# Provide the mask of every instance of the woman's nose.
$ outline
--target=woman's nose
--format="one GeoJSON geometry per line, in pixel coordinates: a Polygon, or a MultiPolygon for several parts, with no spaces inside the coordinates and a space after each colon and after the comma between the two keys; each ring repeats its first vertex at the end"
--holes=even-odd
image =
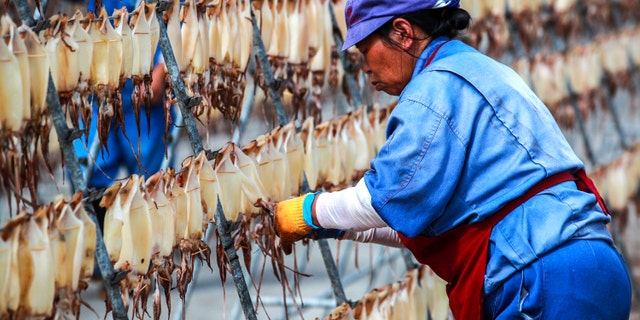
{"type": "Polygon", "coordinates": [[[368,63],[367,64],[367,60],[363,58],[361,61],[362,61],[362,67],[363,71],[367,74],[369,74],[371,73],[371,69],[368,63]]]}

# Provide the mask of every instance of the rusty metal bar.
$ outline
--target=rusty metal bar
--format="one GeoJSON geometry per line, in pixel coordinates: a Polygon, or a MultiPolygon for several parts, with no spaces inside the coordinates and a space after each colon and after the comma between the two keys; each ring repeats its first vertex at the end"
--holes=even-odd
{"type": "Polygon", "coordinates": [[[228,231],[230,226],[224,215],[223,209],[220,201],[218,199],[216,212],[215,216],[216,220],[215,224],[222,243],[223,247],[233,271],[232,275],[245,317],[250,320],[256,320],[257,318],[255,311],[253,307],[253,303],[241,268],[239,258],[235,249],[232,237],[227,234],[226,237],[223,233],[228,231]]]}
{"type": "Polygon", "coordinates": [[[163,20],[159,17],[160,34],[159,43],[172,84],[173,88],[173,92],[176,96],[178,105],[181,112],[184,125],[187,132],[193,153],[197,155],[204,150],[201,138],[198,131],[196,121],[190,108],[200,103],[200,98],[189,97],[186,91],[184,83],[180,75],[180,71],[177,64],[175,56],[173,52],[167,32],[167,27],[163,20]]]}
{"type": "MultiPolygon", "coordinates": [[[[173,52],[167,32],[167,27],[162,19],[158,19],[160,30],[160,34],[159,43],[172,84],[174,93],[178,101],[179,108],[181,112],[183,121],[188,134],[193,154],[198,154],[204,150],[203,144],[197,128],[194,116],[190,108],[200,102],[195,99],[188,96],[173,52]]],[[[232,270],[232,274],[237,290],[238,295],[243,306],[243,310],[247,319],[257,319],[242,270],[233,244],[233,240],[230,234],[228,224],[224,217],[219,203],[218,209],[216,215],[216,226],[232,270]]],[[[158,12],[162,12],[161,8],[158,8],[158,12]]]]}
{"type": "Polygon", "coordinates": [[[253,9],[251,9],[251,17],[253,25],[253,51],[260,66],[268,91],[267,93],[273,104],[276,112],[278,123],[280,125],[285,125],[289,121],[285,111],[281,96],[279,90],[279,85],[275,79],[273,71],[269,62],[260,31],[253,9]]]}

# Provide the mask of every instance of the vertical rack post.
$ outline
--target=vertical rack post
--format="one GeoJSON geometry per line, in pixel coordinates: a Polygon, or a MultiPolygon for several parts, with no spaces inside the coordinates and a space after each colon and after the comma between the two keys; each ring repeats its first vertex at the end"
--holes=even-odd
{"type": "Polygon", "coordinates": [[[177,99],[177,103],[182,116],[182,121],[187,132],[193,153],[197,154],[204,150],[204,149],[191,108],[200,102],[200,98],[189,97],[186,91],[184,83],[180,76],[180,72],[168,37],[166,25],[162,19],[158,18],[160,29],[160,34],[159,43],[172,84],[174,93],[177,99]]]}
{"type": "MultiPolygon", "coordinates": [[[[199,101],[187,95],[173,51],[168,37],[166,23],[159,17],[160,37],[159,42],[161,49],[173,87],[173,91],[177,98],[183,121],[187,131],[193,154],[197,154],[204,150],[201,138],[198,132],[195,120],[190,108],[200,102],[199,101]]],[[[228,228],[228,223],[225,219],[220,206],[216,209],[216,226],[221,240],[224,245],[226,254],[231,268],[238,295],[243,306],[243,310],[247,319],[257,319],[238,257],[233,245],[233,241],[228,228]]],[[[162,8],[158,7],[159,12],[162,8]]]]}
{"type": "Polygon", "coordinates": [[[340,305],[343,303],[348,302],[340,277],[338,270],[335,263],[333,259],[332,253],[327,240],[325,239],[320,239],[316,242],[318,242],[322,255],[323,261],[327,270],[328,275],[333,289],[334,296],[336,300],[336,306],[340,305]]]}
{"type": "Polygon", "coordinates": [[[251,9],[251,16],[253,27],[253,51],[256,56],[256,62],[260,64],[260,68],[263,74],[266,86],[267,86],[267,93],[273,104],[275,109],[279,125],[284,125],[289,121],[284,109],[284,106],[278,89],[278,85],[275,80],[273,71],[269,62],[265,47],[261,35],[261,33],[252,7],[251,9]]]}
{"type": "MultiPolygon", "coordinates": [[[[273,72],[266,53],[259,28],[252,8],[251,13],[254,29],[254,36],[253,40],[254,48],[257,60],[260,64],[268,89],[268,94],[274,103],[278,117],[278,121],[282,125],[288,122],[282,103],[279,91],[277,90],[273,72]]],[[[328,242],[324,239],[318,240],[323,258],[336,298],[337,304],[347,301],[337,268],[334,261],[328,242]]],[[[354,94],[359,104],[361,99],[357,89],[354,94]]],[[[334,30],[336,25],[334,17],[334,30]]],[[[355,89],[355,79],[353,83],[355,89]]],[[[350,77],[353,81],[353,76],[350,77]]]]}

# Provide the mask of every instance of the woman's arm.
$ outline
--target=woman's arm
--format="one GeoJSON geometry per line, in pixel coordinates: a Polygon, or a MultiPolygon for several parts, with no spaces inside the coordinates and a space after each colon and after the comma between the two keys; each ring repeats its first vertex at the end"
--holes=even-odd
{"type": "Polygon", "coordinates": [[[389,227],[385,227],[383,228],[376,228],[358,232],[352,231],[345,231],[344,235],[339,239],[347,240],[351,240],[364,243],[373,243],[391,247],[402,248],[403,245],[399,237],[397,232],[389,227]]]}
{"type": "Polygon", "coordinates": [[[314,203],[314,224],[327,229],[339,229],[347,231],[363,231],[375,228],[382,228],[388,226],[371,205],[371,196],[362,178],[355,187],[351,187],[340,191],[325,193],[321,193],[317,195],[314,203]]]}

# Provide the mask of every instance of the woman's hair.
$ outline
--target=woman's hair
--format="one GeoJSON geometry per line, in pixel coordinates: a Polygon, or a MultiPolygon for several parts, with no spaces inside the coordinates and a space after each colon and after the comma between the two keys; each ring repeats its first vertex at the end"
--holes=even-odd
{"type": "MultiPolygon", "coordinates": [[[[461,8],[440,8],[438,9],[425,9],[402,15],[395,17],[374,32],[379,35],[384,39],[394,45],[398,45],[389,36],[393,29],[393,21],[397,18],[403,18],[410,22],[411,24],[420,28],[432,39],[442,36],[446,36],[450,38],[457,38],[463,30],[467,29],[471,21],[471,17],[467,11],[461,8]]],[[[423,39],[415,39],[418,40],[425,40],[423,39]]]]}

